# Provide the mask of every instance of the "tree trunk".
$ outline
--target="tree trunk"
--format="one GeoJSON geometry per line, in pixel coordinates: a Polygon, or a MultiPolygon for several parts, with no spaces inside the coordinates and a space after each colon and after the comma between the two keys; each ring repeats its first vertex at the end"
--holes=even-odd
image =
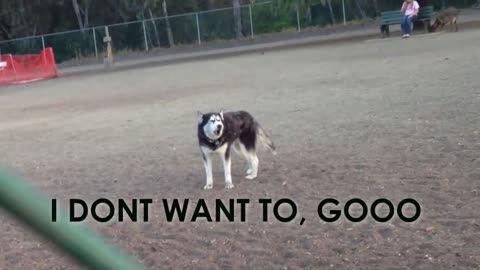
{"type": "Polygon", "coordinates": [[[5,24],[1,22],[0,23],[0,27],[4,37],[3,39],[11,39],[12,37],[10,30],[6,29],[11,27],[9,27],[5,24]]]}
{"type": "Polygon", "coordinates": [[[285,8],[292,8],[297,12],[298,12],[299,19],[302,20],[302,14],[305,21],[306,26],[312,26],[313,24],[312,18],[311,1],[305,1],[295,0],[296,3],[290,7],[286,6],[285,8]]]}
{"type": "Polygon", "coordinates": [[[336,20],[335,17],[331,3],[331,0],[327,0],[327,4],[329,9],[330,16],[332,23],[333,24],[335,25],[336,24],[336,20]]]}
{"type": "Polygon", "coordinates": [[[172,47],[174,46],[172,30],[171,29],[170,22],[168,16],[167,8],[165,0],[163,0],[163,5],[162,3],[163,9],[163,11],[166,22],[167,34],[168,38],[169,46],[172,47]]]}
{"type": "Polygon", "coordinates": [[[360,14],[361,18],[361,19],[365,19],[366,17],[366,15],[359,1],[360,0],[354,0],[356,6],[360,14]]]}
{"type": "Polygon", "coordinates": [[[232,0],[233,2],[233,7],[234,25],[236,38],[241,38],[242,36],[242,30],[241,17],[240,0],[232,0]]]}
{"type": "Polygon", "coordinates": [[[150,44],[154,45],[153,44],[152,38],[150,32],[148,31],[147,24],[148,22],[145,15],[145,11],[146,10],[142,9],[140,16],[142,22],[142,26],[144,26],[145,36],[145,41],[147,46],[150,47],[149,43],[150,44]]]}
{"type": "Polygon", "coordinates": [[[160,46],[160,40],[156,24],[153,17],[153,14],[150,8],[149,7],[149,12],[151,20],[151,22],[153,26],[154,30],[157,43],[157,46],[160,46]]]}
{"type": "Polygon", "coordinates": [[[88,2],[85,7],[84,18],[83,23],[84,21],[84,28],[88,28],[89,26],[89,2],[88,2]]]}
{"type": "Polygon", "coordinates": [[[373,0],[374,6],[375,15],[376,17],[379,13],[378,0],[373,0]]]}
{"type": "Polygon", "coordinates": [[[79,27],[82,31],[89,26],[89,9],[90,1],[88,0],[85,1],[84,4],[85,6],[83,10],[81,8],[77,0],[72,0],[72,4],[76,15],[79,26],[79,27]],[[82,19],[82,15],[83,13],[83,17],[82,19]]]}
{"type": "Polygon", "coordinates": [[[76,15],[79,26],[79,27],[83,32],[83,25],[82,18],[79,5],[77,0],[72,0],[72,4],[74,9],[74,11],[76,15]]]}

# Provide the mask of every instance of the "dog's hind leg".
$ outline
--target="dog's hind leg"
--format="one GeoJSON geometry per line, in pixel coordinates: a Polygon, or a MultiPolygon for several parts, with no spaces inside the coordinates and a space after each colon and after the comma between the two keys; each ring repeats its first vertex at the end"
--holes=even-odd
{"type": "Polygon", "coordinates": [[[255,151],[255,148],[247,149],[245,145],[243,143],[239,143],[239,147],[242,154],[245,158],[247,162],[248,166],[248,168],[246,172],[246,176],[245,178],[249,179],[253,179],[257,177],[258,171],[258,167],[259,161],[255,151]]]}
{"type": "Polygon", "coordinates": [[[247,175],[250,174],[251,170],[251,167],[250,160],[247,154],[247,150],[246,150],[244,145],[238,140],[233,143],[233,150],[235,150],[235,152],[243,157],[244,157],[247,162],[247,175]]]}
{"type": "Polygon", "coordinates": [[[258,173],[259,160],[255,152],[256,151],[249,151],[249,157],[251,166],[251,170],[250,173],[245,177],[248,179],[254,179],[257,177],[258,173]]]}
{"type": "Polygon", "coordinates": [[[251,174],[252,168],[251,170],[251,165],[250,158],[248,152],[245,147],[241,142],[237,140],[233,145],[235,152],[236,152],[244,157],[247,163],[247,167],[246,174],[249,175],[251,174]]]}

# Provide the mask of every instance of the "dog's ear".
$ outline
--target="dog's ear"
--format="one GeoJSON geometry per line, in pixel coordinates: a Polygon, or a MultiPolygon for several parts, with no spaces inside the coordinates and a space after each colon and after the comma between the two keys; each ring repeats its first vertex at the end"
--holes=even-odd
{"type": "Polygon", "coordinates": [[[223,122],[224,119],[224,116],[223,115],[224,109],[222,108],[219,113],[220,116],[223,122]]]}
{"type": "Polygon", "coordinates": [[[197,117],[198,123],[202,123],[203,121],[203,113],[202,113],[199,111],[197,111],[197,117]]]}

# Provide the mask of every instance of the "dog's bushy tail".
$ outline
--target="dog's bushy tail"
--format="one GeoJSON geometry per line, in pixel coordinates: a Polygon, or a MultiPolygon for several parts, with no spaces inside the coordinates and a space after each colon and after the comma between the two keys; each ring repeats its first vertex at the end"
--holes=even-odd
{"type": "Polygon", "coordinates": [[[270,138],[266,133],[262,127],[262,126],[257,123],[257,135],[260,143],[265,147],[271,151],[273,155],[276,155],[276,147],[272,140],[270,138]]]}

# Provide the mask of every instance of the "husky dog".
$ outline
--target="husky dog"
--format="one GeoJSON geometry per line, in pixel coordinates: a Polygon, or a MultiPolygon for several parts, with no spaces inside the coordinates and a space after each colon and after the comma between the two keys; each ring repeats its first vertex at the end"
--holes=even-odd
{"type": "Polygon", "coordinates": [[[260,125],[252,115],[246,111],[224,112],[222,108],[220,112],[198,113],[198,139],[206,175],[206,184],[203,189],[212,189],[213,185],[211,157],[211,154],[215,153],[221,156],[223,163],[225,182],[225,188],[230,189],[234,187],[231,175],[231,150],[232,146],[237,153],[241,153],[247,161],[248,167],[246,174],[246,179],[252,179],[257,178],[259,161],[256,152],[257,152],[259,143],[269,149],[275,154],[275,146],[260,125]]]}
{"type": "Polygon", "coordinates": [[[455,27],[455,32],[458,31],[457,20],[458,16],[460,12],[459,10],[453,7],[449,7],[449,8],[443,10],[438,13],[434,22],[431,26],[430,29],[431,27],[432,32],[435,32],[439,27],[442,28],[447,24],[451,25],[450,29],[452,32],[455,27]]]}

